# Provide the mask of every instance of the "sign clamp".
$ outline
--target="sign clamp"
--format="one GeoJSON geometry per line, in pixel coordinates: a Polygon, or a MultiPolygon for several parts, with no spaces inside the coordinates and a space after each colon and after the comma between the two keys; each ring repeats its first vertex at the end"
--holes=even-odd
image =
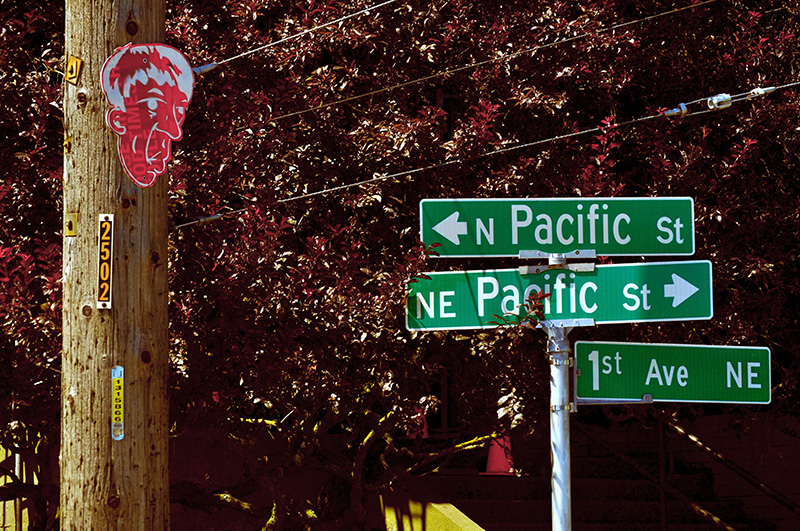
{"type": "MultiPolygon", "coordinates": [[[[651,394],[644,394],[641,399],[593,399],[577,398],[577,388],[575,383],[573,386],[573,401],[576,406],[581,405],[624,405],[647,404],[652,404],[654,401],[651,394]]],[[[579,370],[574,371],[574,377],[577,377],[579,370]]]]}
{"type": "MultiPolygon", "coordinates": [[[[567,258],[596,258],[596,250],[574,250],[567,253],[548,253],[536,250],[520,251],[519,259],[548,259],[548,264],[536,266],[523,265],[519,267],[520,275],[536,275],[548,270],[559,269],[564,269],[576,272],[591,272],[595,270],[594,262],[582,263],[567,263],[567,258]]],[[[567,334],[573,327],[588,326],[596,326],[595,320],[590,318],[577,318],[573,319],[545,320],[537,323],[537,328],[545,329],[551,337],[548,329],[561,328],[565,329],[567,334]]],[[[570,351],[568,344],[566,351],[570,351]]]]}
{"type": "Polygon", "coordinates": [[[568,329],[585,326],[596,326],[595,320],[590,318],[578,318],[574,319],[545,320],[538,322],[537,328],[547,329],[560,328],[568,328],[568,329]]]}
{"type": "Polygon", "coordinates": [[[520,251],[519,256],[520,259],[549,259],[548,265],[539,265],[535,266],[525,265],[519,267],[520,275],[536,275],[548,270],[557,269],[564,269],[575,272],[592,272],[596,269],[594,262],[584,263],[566,263],[567,258],[596,258],[596,252],[593,250],[574,250],[570,252],[561,254],[553,254],[535,250],[533,251],[520,251]]]}
{"type": "Polygon", "coordinates": [[[533,250],[525,250],[519,252],[519,259],[546,259],[550,260],[552,258],[565,260],[569,258],[596,258],[597,255],[595,250],[581,250],[577,249],[566,253],[548,253],[543,251],[533,250]]]}

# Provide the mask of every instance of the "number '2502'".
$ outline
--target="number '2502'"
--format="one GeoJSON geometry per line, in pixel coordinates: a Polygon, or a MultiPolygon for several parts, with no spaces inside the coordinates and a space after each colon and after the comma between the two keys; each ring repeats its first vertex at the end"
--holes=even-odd
{"type": "Polygon", "coordinates": [[[99,225],[99,258],[98,281],[98,306],[102,308],[110,308],[111,296],[112,262],[111,263],[113,244],[113,216],[109,215],[101,215],[99,225]]]}

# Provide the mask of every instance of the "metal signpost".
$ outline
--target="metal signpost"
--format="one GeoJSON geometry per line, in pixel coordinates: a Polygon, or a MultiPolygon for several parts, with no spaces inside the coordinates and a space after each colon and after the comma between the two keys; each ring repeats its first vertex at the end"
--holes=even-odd
{"type": "Polygon", "coordinates": [[[406,316],[408,330],[445,330],[491,328],[499,325],[501,316],[513,323],[525,318],[524,311],[520,316],[520,306],[531,293],[545,292],[551,295],[543,301],[545,318],[549,321],[592,319],[595,324],[600,324],[709,319],[713,316],[711,266],[709,261],[672,262],[599,265],[589,272],[578,272],[565,269],[546,269],[536,274],[522,274],[519,269],[455,271],[425,273],[430,278],[411,283],[406,316]]]}
{"type": "Polygon", "coordinates": [[[718,346],[597,342],[578,342],[574,344],[577,404],[588,403],[646,401],[711,402],[715,403],[766,404],[771,401],[771,376],[770,349],[763,347],[718,346]]]}
{"type": "Polygon", "coordinates": [[[506,322],[517,323],[526,318],[521,305],[532,293],[544,292],[551,294],[544,301],[544,320],[539,324],[548,334],[548,356],[551,368],[550,424],[552,468],[551,487],[553,530],[564,531],[571,529],[571,469],[569,415],[573,407],[569,396],[570,344],[567,336],[573,327],[597,324],[702,319],[709,319],[713,316],[711,265],[709,261],[694,261],[569,267],[563,255],[552,255],[547,266],[524,266],[517,269],[473,271],[430,272],[410,285],[406,318],[408,330],[476,329],[494,327],[506,322]]]}
{"type": "Polygon", "coordinates": [[[546,321],[542,323],[548,337],[547,350],[550,367],[550,444],[552,468],[551,475],[551,502],[552,530],[565,531],[571,530],[572,513],[571,500],[571,459],[569,414],[573,411],[573,404],[569,395],[569,382],[571,351],[568,335],[573,328],[546,321]]]}
{"type": "Polygon", "coordinates": [[[426,245],[441,244],[435,250],[443,257],[517,257],[521,251],[536,250],[551,254],[566,253],[579,249],[590,249],[603,256],[643,256],[692,255],[694,251],[694,201],[687,197],[663,198],[639,197],[635,198],[493,199],[425,199],[420,202],[421,239],[426,245]]]}
{"type": "Polygon", "coordinates": [[[548,259],[547,266],[522,266],[517,269],[430,272],[410,283],[405,326],[412,331],[478,329],[517,324],[529,318],[523,308],[531,293],[543,293],[544,319],[537,325],[546,331],[551,387],[550,401],[552,530],[571,531],[571,482],[569,413],[579,404],[636,403],[662,401],[769,403],[771,390],[770,352],[763,347],[717,347],[636,343],[576,342],[574,359],[568,336],[573,327],[601,324],[676,321],[710,319],[714,316],[710,261],[690,261],[609,265],[567,264],[567,259],[603,256],[677,256],[694,254],[694,201],[689,197],[665,198],[629,198],[519,199],[427,199],[420,201],[420,236],[425,245],[439,244],[434,248],[440,257],[510,257],[548,259]],[[574,360],[575,375],[574,402],[569,397],[569,372],[574,360]]]}

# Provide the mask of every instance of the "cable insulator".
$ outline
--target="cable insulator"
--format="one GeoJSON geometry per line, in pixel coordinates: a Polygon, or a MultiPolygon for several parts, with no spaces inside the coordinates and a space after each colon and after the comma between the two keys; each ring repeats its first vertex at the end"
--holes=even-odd
{"type": "Polygon", "coordinates": [[[731,95],[723,93],[711,97],[707,100],[707,104],[709,109],[716,110],[727,108],[731,106],[731,95]]]}
{"type": "Polygon", "coordinates": [[[206,73],[218,67],[218,63],[211,63],[200,67],[196,67],[192,68],[193,71],[195,75],[201,75],[206,73]]]}
{"type": "Polygon", "coordinates": [[[769,93],[775,91],[778,87],[766,87],[764,88],[758,87],[751,90],[748,94],[747,99],[749,99],[762,96],[769,93]]]}
{"type": "Polygon", "coordinates": [[[665,112],[664,115],[668,117],[676,117],[681,118],[685,117],[688,113],[688,109],[685,103],[680,103],[678,107],[665,112]]]}

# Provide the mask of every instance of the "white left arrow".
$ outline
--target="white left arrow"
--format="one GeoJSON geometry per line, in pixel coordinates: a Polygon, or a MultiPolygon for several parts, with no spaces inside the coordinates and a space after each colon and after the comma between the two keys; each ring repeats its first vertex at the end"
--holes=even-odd
{"type": "Polygon", "coordinates": [[[672,274],[672,284],[668,284],[664,286],[664,296],[673,298],[672,305],[673,308],[677,307],[700,289],[676,274],[672,274]]]}
{"type": "Polygon", "coordinates": [[[459,212],[457,211],[432,227],[432,230],[438,233],[456,245],[460,244],[459,237],[461,235],[465,235],[468,233],[467,222],[458,222],[459,212]]]}

